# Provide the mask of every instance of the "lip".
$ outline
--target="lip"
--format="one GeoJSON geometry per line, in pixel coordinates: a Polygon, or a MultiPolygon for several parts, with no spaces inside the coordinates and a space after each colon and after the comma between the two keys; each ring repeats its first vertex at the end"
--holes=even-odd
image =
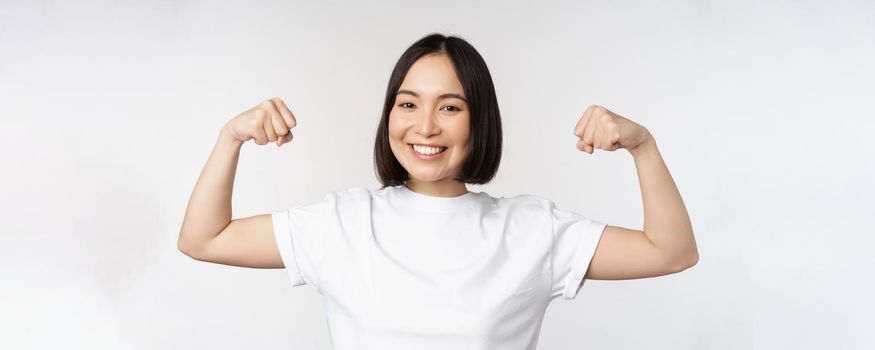
{"type": "MultiPolygon", "coordinates": [[[[441,157],[446,153],[447,153],[447,150],[444,150],[444,151],[434,155],[423,155],[415,151],[413,147],[414,144],[408,144],[408,148],[414,155],[416,157],[419,159],[428,161],[429,160],[433,160],[437,159],[441,157]]],[[[431,145],[431,147],[445,147],[447,146],[443,146],[431,145]]],[[[418,145],[423,145],[421,144],[415,144],[418,145]]]]}

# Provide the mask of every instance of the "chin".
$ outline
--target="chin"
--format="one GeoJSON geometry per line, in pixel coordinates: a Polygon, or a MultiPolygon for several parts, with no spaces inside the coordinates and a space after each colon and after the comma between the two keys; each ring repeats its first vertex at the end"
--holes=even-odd
{"type": "Polygon", "coordinates": [[[439,175],[432,175],[418,174],[414,175],[413,173],[408,172],[409,175],[411,180],[414,180],[425,183],[431,182],[435,182],[443,180],[446,177],[443,177],[439,175]]]}

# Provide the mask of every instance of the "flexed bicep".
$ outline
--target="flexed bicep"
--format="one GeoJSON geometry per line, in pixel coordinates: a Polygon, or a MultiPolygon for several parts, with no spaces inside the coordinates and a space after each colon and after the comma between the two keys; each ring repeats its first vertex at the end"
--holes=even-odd
{"type": "Polygon", "coordinates": [[[585,279],[602,280],[620,280],[653,277],[676,273],[684,270],[690,266],[678,262],[674,256],[652,244],[643,231],[614,226],[607,226],[604,231],[585,275],[585,279]]]}

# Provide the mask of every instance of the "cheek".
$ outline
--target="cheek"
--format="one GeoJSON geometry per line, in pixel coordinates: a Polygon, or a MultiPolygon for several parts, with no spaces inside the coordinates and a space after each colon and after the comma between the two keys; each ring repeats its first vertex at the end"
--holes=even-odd
{"type": "Polygon", "coordinates": [[[395,118],[390,114],[388,125],[388,142],[391,150],[396,158],[400,160],[399,153],[403,151],[401,148],[401,144],[403,144],[403,140],[404,132],[403,125],[399,125],[397,118],[395,118]]]}
{"type": "Polygon", "coordinates": [[[393,116],[394,115],[390,113],[388,124],[388,133],[391,141],[395,140],[399,140],[402,138],[404,130],[403,129],[403,125],[400,124],[398,118],[393,116]]]}
{"type": "Polygon", "coordinates": [[[458,122],[452,125],[452,132],[453,138],[456,143],[461,144],[467,145],[470,137],[470,122],[468,117],[459,118],[458,122]]]}

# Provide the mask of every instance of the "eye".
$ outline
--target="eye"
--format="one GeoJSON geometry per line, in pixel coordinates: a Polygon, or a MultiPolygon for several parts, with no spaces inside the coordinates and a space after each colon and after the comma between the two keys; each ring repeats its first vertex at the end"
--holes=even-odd
{"type": "Polygon", "coordinates": [[[456,107],[451,105],[444,106],[449,109],[447,110],[449,111],[453,111],[455,112],[458,111],[462,110],[456,107]]]}
{"type": "Polygon", "coordinates": [[[398,106],[402,108],[413,108],[413,104],[408,102],[405,102],[398,105],[398,106]]]}

